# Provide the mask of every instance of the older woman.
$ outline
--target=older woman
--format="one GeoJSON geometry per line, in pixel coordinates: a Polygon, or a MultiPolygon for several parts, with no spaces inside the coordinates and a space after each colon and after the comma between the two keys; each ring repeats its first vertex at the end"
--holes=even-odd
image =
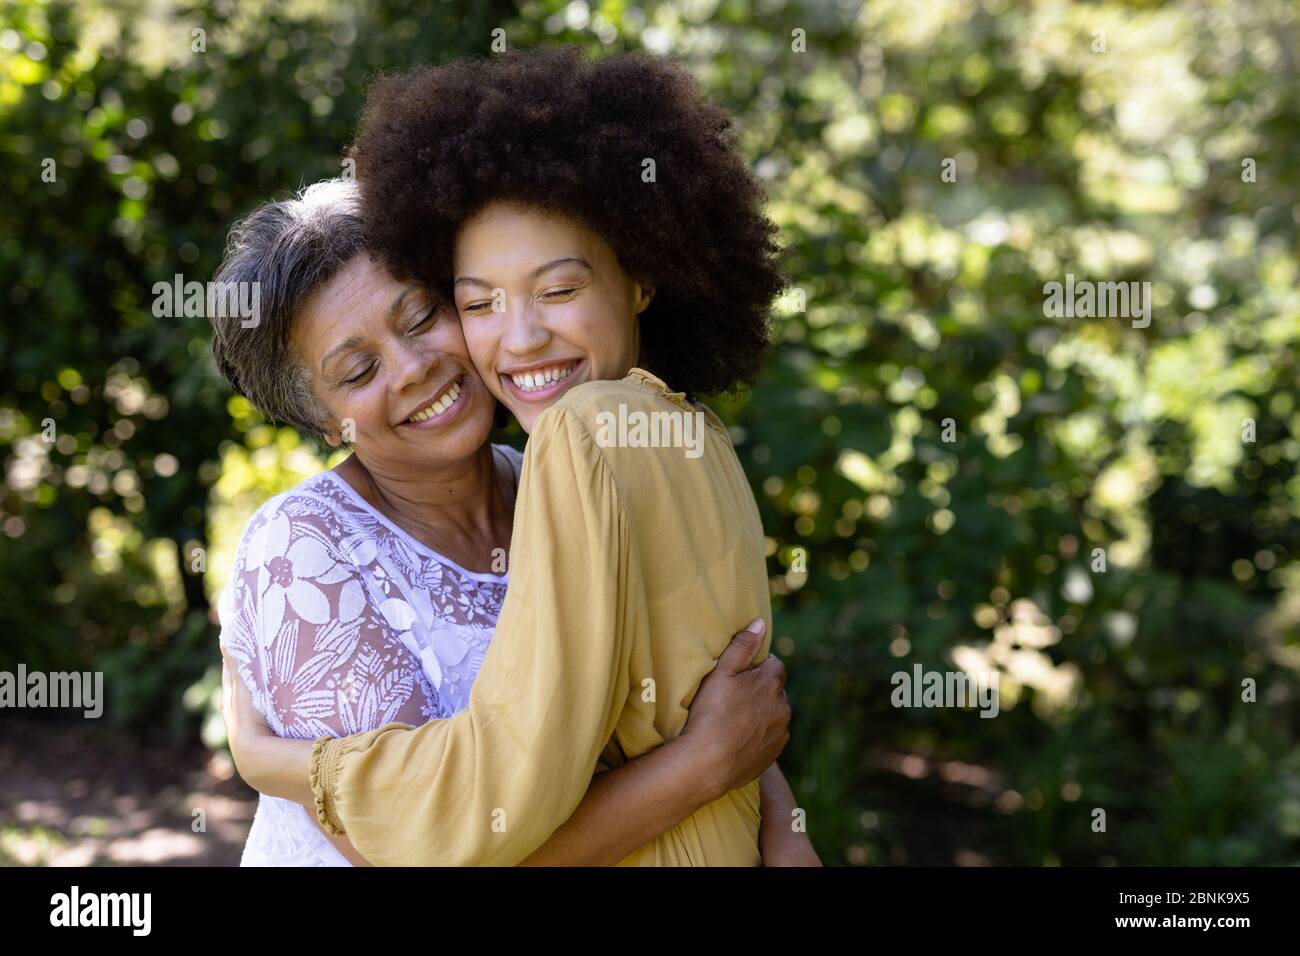
{"type": "MultiPolygon", "coordinates": [[[[364,249],[356,184],[336,180],[308,188],[299,198],[264,206],[233,230],[219,281],[258,284],[263,320],[254,328],[215,318],[213,348],[218,366],[232,386],[270,416],[354,450],[341,464],[266,502],[251,519],[220,607],[223,645],[255,707],[280,737],[310,740],[449,717],[465,708],[497,623],[509,579],[492,562],[509,548],[520,465],[519,453],[487,441],[497,403],[470,363],[457,318],[420,284],[395,280],[364,249]]],[[[788,710],[768,667],[747,669],[758,638],[738,638],[695,698],[688,734],[606,774],[583,796],[573,821],[530,850],[529,863],[613,863],[769,766],[781,747],[788,710]]],[[[268,796],[260,800],[243,863],[338,865],[366,861],[344,838],[326,836],[303,805],[268,796]]],[[[456,824],[423,817],[407,821],[412,829],[456,824]]]]}

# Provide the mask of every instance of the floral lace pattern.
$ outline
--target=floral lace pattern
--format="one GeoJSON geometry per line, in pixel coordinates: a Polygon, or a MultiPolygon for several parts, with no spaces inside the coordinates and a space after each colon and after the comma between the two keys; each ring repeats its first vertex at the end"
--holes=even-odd
{"type": "MultiPolygon", "coordinates": [[[[261,713],[278,736],[307,740],[365,732],[394,721],[415,724],[452,715],[467,705],[470,688],[485,655],[506,590],[507,576],[468,572],[419,543],[378,513],[336,473],[327,470],[265,503],[253,516],[242,538],[232,578],[220,600],[221,637],[261,713]]],[[[301,805],[262,795],[245,849],[242,865],[349,865],[301,805]]],[[[510,466],[517,482],[522,455],[498,445],[498,462],[510,466]]]]}

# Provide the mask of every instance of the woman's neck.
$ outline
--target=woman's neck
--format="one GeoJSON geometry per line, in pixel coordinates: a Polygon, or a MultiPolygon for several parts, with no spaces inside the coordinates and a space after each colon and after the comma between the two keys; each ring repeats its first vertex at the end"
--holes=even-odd
{"type": "Polygon", "coordinates": [[[513,509],[513,496],[507,476],[499,475],[490,443],[486,443],[472,458],[416,474],[362,462],[354,452],[335,469],[368,503],[413,538],[471,571],[499,570],[500,562],[494,562],[494,551],[509,548],[513,509]]]}

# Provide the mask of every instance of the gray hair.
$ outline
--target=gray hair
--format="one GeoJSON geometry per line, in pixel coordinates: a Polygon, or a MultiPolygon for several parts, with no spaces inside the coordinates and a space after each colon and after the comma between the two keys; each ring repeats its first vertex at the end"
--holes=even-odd
{"type": "Polygon", "coordinates": [[[233,389],[273,420],[286,422],[306,432],[324,435],[327,414],[312,391],[310,373],[292,354],[289,337],[297,314],[307,300],[338,273],[342,267],[365,248],[359,188],[354,180],[338,178],[312,184],[290,199],[263,204],[232,228],[215,282],[256,283],[260,294],[260,322],[246,329],[238,318],[210,317],[213,328],[212,350],[217,367],[233,389]]]}

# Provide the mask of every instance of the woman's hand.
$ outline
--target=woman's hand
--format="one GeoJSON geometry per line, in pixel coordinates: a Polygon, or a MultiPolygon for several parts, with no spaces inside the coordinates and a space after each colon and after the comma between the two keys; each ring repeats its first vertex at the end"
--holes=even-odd
{"type": "Polygon", "coordinates": [[[704,678],[690,706],[687,723],[680,735],[684,742],[693,746],[703,779],[711,782],[719,797],[758,778],[775,761],[790,739],[788,729],[791,711],[784,692],[785,666],[771,654],[757,666],[751,663],[764,635],[765,623],[760,619],[736,635],[724,650],[712,672],[704,678]]]}

